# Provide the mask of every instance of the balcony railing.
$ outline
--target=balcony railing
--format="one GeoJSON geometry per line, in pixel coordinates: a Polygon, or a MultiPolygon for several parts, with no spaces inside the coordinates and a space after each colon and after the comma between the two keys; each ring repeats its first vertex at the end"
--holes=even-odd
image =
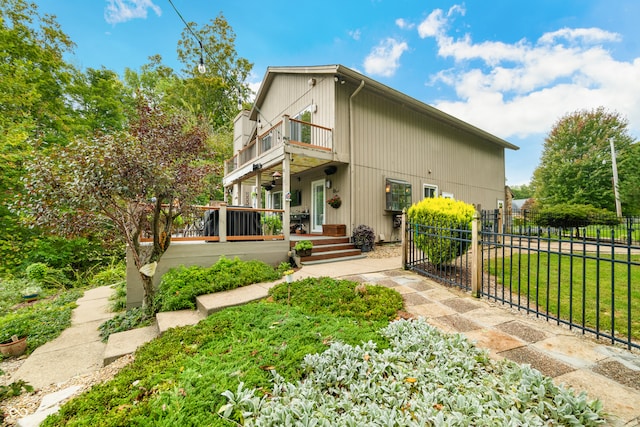
{"type": "MultiPolygon", "coordinates": [[[[264,153],[282,145],[284,141],[283,134],[283,122],[281,121],[257,137],[230,159],[225,161],[225,169],[227,174],[253,161],[264,153]]],[[[327,151],[331,151],[333,147],[333,129],[294,119],[289,119],[289,127],[290,143],[294,145],[312,148],[327,151]]]]}
{"type": "MultiPolygon", "coordinates": [[[[174,221],[172,232],[172,241],[205,241],[209,242],[279,240],[284,240],[282,221],[284,210],[276,209],[256,209],[222,204],[217,206],[195,206],[189,212],[180,216],[178,221],[174,221]]],[[[152,240],[147,232],[144,237],[139,240],[142,242],[148,242],[152,240]]]]}

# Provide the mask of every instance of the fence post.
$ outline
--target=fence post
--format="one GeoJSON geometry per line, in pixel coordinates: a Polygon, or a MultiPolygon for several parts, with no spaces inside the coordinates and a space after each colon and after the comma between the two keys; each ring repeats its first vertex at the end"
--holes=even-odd
{"type": "Polygon", "coordinates": [[[472,225],[472,241],[471,245],[472,255],[472,263],[471,268],[472,272],[471,283],[471,292],[473,296],[477,298],[480,297],[481,276],[482,268],[482,252],[480,244],[479,234],[480,214],[476,211],[473,216],[472,225]]]}
{"type": "Polygon", "coordinates": [[[227,242],[227,203],[221,203],[219,209],[219,214],[218,219],[219,221],[218,226],[219,242],[227,242]]]}
{"type": "Polygon", "coordinates": [[[406,269],[407,262],[408,246],[407,232],[406,221],[406,208],[402,210],[401,222],[401,226],[402,258],[402,269],[406,269]]]}
{"type": "Polygon", "coordinates": [[[503,213],[503,209],[501,206],[498,211],[498,230],[496,230],[497,236],[497,243],[502,243],[502,236],[504,232],[504,222],[503,213]]]}

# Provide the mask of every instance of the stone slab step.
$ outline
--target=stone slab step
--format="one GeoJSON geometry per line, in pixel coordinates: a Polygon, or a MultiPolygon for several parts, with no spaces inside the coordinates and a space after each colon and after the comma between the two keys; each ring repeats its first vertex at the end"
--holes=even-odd
{"type": "Polygon", "coordinates": [[[156,338],[159,334],[158,328],[156,324],[154,324],[149,326],[112,334],[109,337],[103,358],[103,366],[106,366],[122,356],[134,353],[138,347],[156,338]]]}
{"type": "Polygon", "coordinates": [[[195,325],[205,318],[204,314],[198,310],[178,310],[180,311],[162,312],[156,313],[156,321],[159,334],[162,334],[169,329],[177,327],[195,325]]]}
{"type": "Polygon", "coordinates": [[[257,284],[241,287],[233,290],[198,296],[196,300],[198,310],[205,316],[222,309],[228,307],[240,305],[267,297],[269,288],[279,282],[274,282],[269,284],[257,284]]]}

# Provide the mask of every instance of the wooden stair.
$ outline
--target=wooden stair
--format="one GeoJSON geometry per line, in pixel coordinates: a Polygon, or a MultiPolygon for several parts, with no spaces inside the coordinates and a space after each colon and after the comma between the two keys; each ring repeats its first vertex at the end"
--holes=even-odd
{"type": "MultiPolygon", "coordinates": [[[[361,250],[355,247],[350,241],[350,237],[333,237],[329,238],[325,237],[315,237],[312,235],[305,235],[304,240],[310,240],[313,244],[312,255],[299,258],[302,264],[311,264],[333,262],[364,257],[361,250]]],[[[295,246],[296,241],[290,241],[291,248],[295,246]]]]}

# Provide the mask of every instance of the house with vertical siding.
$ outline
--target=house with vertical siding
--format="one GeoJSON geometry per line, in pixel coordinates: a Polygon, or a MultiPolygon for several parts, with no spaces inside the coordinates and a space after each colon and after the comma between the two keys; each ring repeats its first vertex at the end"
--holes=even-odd
{"type": "Polygon", "coordinates": [[[327,228],[349,236],[356,226],[363,224],[373,227],[377,241],[396,241],[400,239],[399,215],[403,209],[426,197],[444,196],[474,204],[484,209],[497,208],[505,200],[505,150],[519,148],[506,141],[342,65],[269,67],[251,110],[242,112],[236,117],[234,127],[234,156],[225,162],[224,184],[226,201],[229,205],[283,209],[283,233],[288,241],[290,232],[301,230],[308,234],[327,234],[327,228]],[[327,203],[331,199],[340,199],[340,203],[327,203]]]}

